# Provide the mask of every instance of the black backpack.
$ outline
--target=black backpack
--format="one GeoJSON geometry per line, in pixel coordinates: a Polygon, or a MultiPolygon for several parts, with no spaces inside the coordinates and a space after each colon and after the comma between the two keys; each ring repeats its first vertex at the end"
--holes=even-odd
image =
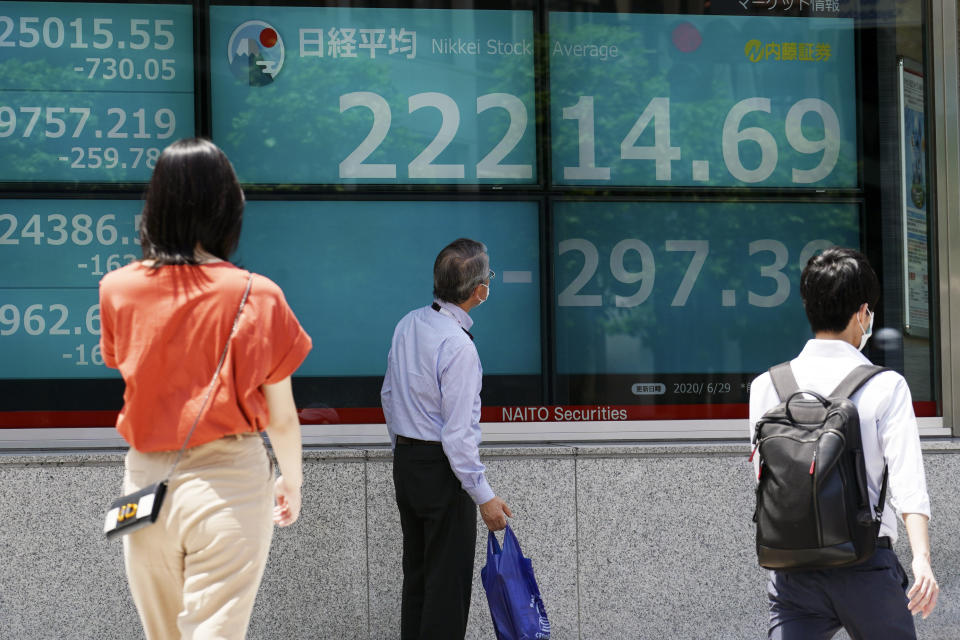
{"type": "Polygon", "coordinates": [[[790,362],[771,367],[770,374],[781,403],[764,414],[755,426],[753,456],[759,454],[759,472],[753,520],[756,524],[756,545],[759,564],[765,568],[780,570],[823,569],[853,565],[864,561],[874,554],[887,490],[887,469],[885,465],[878,505],[870,506],[858,411],[849,398],[868,380],[887,368],[871,365],[861,365],[854,369],[826,399],[813,391],[801,391],[791,370],[790,362]]]}

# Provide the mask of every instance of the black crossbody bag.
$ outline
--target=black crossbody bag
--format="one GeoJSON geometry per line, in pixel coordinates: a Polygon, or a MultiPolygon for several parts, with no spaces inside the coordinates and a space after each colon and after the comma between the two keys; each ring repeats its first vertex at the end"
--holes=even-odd
{"type": "Polygon", "coordinates": [[[155,522],[158,516],[167,492],[168,482],[180,461],[189,441],[210,398],[223,365],[233,336],[236,332],[242,312],[250,292],[253,278],[252,273],[248,277],[247,284],[231,329],[204,399],[191,428],[173,464],[164,479],[141,490],[121,497],[113,501],[108,508],[104,524],[104,533],[108,539],[127,534],[155,522]]]}

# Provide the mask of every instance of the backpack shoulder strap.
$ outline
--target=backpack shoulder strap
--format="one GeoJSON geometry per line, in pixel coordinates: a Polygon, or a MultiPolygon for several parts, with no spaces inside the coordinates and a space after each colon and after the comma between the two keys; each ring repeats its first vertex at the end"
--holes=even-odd
{"type": "Polygon", "coordinates": [[[836,397],[849,398],[864,384],[873,377],[881,372],[889,370],[889,368],[876,365],[865,364],[857,367],[850,372],[836,387],[829,397],[836,397]]]}
{"type": "Polygon", "coordinates": [[[789,361],[773,366],[769,370],[774,387],[781,402],[785,401],[793,394],[799,391],[799,386],[794,375],[789,361]]]}

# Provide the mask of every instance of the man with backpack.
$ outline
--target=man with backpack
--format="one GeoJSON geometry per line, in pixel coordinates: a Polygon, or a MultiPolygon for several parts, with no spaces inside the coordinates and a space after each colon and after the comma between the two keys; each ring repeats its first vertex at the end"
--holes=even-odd
{"type": "Polygon", "coordinates": [[[869,367],[870,361],[860,353],[872,333],[873,312],[880,295],[879,281],[864,255],[852,249],[832,248],[810,259],[801,276],[801,296],[814,337],[787,367],[776,367],[754,380],[750,389],[750,427],[757,481],[757,551],[761,565],[771,569],[767,587],[770,606],[769,638],[776,640],[828,640],[843,627],[853,639],[916,639],[912,615],[928,616],[936,606],[939,589],[931,567],[927,525],[930,512],[918,432],[910,391],[904,378],[894,371],[869,367]],[[897,511],[902,517],[911,547],[914,583],[907,592],[909,581],[892,548],[897,538],[897,511]],[[888,487],[893,505],[884,504],[888,487]]]}

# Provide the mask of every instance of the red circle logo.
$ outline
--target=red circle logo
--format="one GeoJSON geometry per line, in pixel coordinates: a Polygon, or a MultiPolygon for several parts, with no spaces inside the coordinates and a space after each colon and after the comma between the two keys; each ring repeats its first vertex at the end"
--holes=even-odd
{"type": "Polygon", "coordinates": [[[702,44],[702,36],[694,25],[689,22],[682,22],[672,31],[672,41],[675,47],[682,52],[687,53],[695,51],[702,44]]]}
{"type": "Polygon", "coordinates": [[[259,38],[260,44],[267,48],[271,48],[276,45],[278,38],[277,32],[271,28],[265,28],[260,33],[259,38]]]}

